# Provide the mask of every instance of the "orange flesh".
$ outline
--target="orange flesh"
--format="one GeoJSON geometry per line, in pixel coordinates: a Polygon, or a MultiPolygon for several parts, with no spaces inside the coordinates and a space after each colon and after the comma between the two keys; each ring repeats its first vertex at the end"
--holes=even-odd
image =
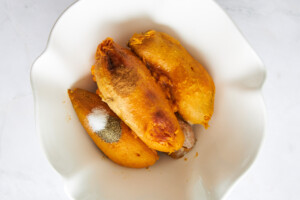
{"type": "Polygon", "coordinates": [[[181,148],[184,141],[184,137],[172,108],[169,103],[164,93],[151,74],[143,62],[138,58],[129,50],[121,47],[112,40],[108,38],[99,45],[97,50],[95,67],[91,70],[94,75],[102,98],[117,115],[129,126],[146,145],[153,149],[165,152],[173,152],[181,148]]]}
{"type": "Polygon", "coordinates": [[[100,97],[93,93],[80,89],[76,89],[74,90],[68,90],[68,94],[79,119],[81,123],[89,135],[95,143],[102,151],[104,154],[114,162],[118,164],[126,167],[137,168],[142,168],[150,166],[154,164],[159,158],[156,151],[151,149],[135,135],[135,133],[124,123],[120,121],[121,131],[121,136],[118,142],[109,143],[105,142],[98,134],[93,131],[89,124],[87,117],[92,111],[95,108],[100,109],[106,112],[109,116],[117,117],[109,108],[106,103],[102,102],[100,97]]]}
{"type": "Polygon", "coordinates": [[[166,84],[170,91],[172,104],[175,104],[174,108],[177,109],[181,116],[187,121],[192,124],[201,124],[208,128],[208,123],[213,113],[214,107],[214,102],[215,88],[214,83],[211,77],[202,65],[190,55],[178,41],[165,33],[163,33],[152,30],[142,34],[134,34],[130,40],[128,45],[143,61],[149,67],[157,81],[163,89],[166,84]]]}

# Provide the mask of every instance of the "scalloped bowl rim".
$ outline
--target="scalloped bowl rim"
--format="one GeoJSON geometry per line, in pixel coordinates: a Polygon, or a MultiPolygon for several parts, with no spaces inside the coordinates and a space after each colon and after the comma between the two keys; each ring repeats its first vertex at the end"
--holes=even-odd
{"type": "MultiPolygon", "coordinates": [[[[41,134],[38,127],[39,127],[38,121],[37,114],[39,111],[39,102],[35,99],[37,99],[37,93],[35,87],[34,80],[33,82],[34,77],[33,73],[36,68],[37,68],[36,64],[42,56],[46,54],[50,47],[51,42],[53,38],[53,33],[55,29],[57,24],[63,17],[66,13],[71,12],[71,8],[74,6],[85,0],[80,0],[78,1],[73,3],[65,9],[61,15],[58,18],[54,24],[49,35],[47,43],[45,50],[41,53],[41,55],[37,57],[31,68],[30,77],[34,100],[34,104],[37,134],[41,144],[43,150],[49,162],[55,171],[56,171],[63,177],[65,181],[69,178],[64,176],[63,176],[61,172],[56,169],[51,162],[48,157],[48,152],[40,137],[42,135],[41,134]]],[[[235,186],[249,171],[253,165],[254,161],[256,160],[258,156],[261,151],[261,148],[264,141],[266,124],[267,123],[265,123],[264,128],[264,129],[261,133],[261,140],[259,144],[258,143],[258,148],[248,165],[240,175],[240,176],[235,179],[229,186],[226,191],[220,199],[224,199],[228,196],[235,186]]],[[[255,89],[261,92],[263,84],[265,81],[266,72],[263,64],[261,64],[262,69],[263,68],[264,72],[264,76],[261,81],[261,85],[255,89]]],[[[228,16],[228,19],[231,20],[229,16],[227,14],[216,2],[212,1],[226,16],[228,16]]],[[[266,109],[264,105],[263,115],[264,121],[266,122],[266,109]]],[[[65,191],[69,198],[73,199],[74,198],[70,195],[65,186],[65,191]]],[[[252,48],[251,47],[247,40],[244,37],[244,39],[248,44],[249,47],[252,48]]],[[[241,35],[243,35],[239,30],[237,26],[236,27],[241,35]]],[[[231,23],[235,24],[232,20],[231,23]]]]}

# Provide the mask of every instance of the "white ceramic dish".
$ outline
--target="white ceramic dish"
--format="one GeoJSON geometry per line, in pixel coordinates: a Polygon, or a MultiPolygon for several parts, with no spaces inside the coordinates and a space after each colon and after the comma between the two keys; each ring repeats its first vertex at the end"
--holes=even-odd
{"type": "Polygon", "coordinates": [[[49,161],[59,174],[64,178],[66,191],[70,198],[78,200],[120,200],[171,200],[222,199],[235,182],[241,177],[253,162],[261,145],[265,126],[265,109],[261,93],[261,87],[265,78],[265,70],[261,61],[228,17],[215,2],[210,0],[180,1],[155,0],[149,1],[130,0],[126,1],[116,0],[105,1],[93,0],[81,0],[73,5],[60,17],[52,31],[46,50],[34,63],[31,74],[32,86],[34,93],[37,130],[43,147],[49,161]],[[216,87],[215,112],[210,123],[210,128],[206,130],[199,126],[194,127],[197,135],[198,141],[194,149],[186,156],[188,160],[181,159],[173,160],[166,156],[162,156],[156,164],[148,169],[130,169],[119,166],[106,159],[93,143],[79,123],[67,95],[67,89],[78,87],[91,90],[96,89],[90,74],[90,68],[94,61],[94,55],[97,45],[108,36],[113,38],[124,46],[133,33],[145,31],[149,29],[154,29],[168,33],[179,39],[192,55],[204,64],[214,79],[216,87]],[[199,155],[195,157],[197,151],[199,155]]]}

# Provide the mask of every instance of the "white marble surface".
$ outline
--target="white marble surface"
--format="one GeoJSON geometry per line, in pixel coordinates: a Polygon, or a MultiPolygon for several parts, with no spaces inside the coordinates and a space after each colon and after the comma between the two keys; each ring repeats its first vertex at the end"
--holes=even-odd
{"type": "MultiPolygon", "coordinates": [[[[263,91],[267,107],[268,119],[268,126],[264,144],[259,157],[249,172],[237,185],[227,198],[231,200],[280,200],[284,199],[291,200],[300,200],[300,116],[300,59],[300,1],[296,0],[216,0],[220,5],[227,11],[265,63],[267,70],[267,78],[263,91]]],[[[45,48],[50,30],[58,17],[66,7],[75,1],[69,0],[38,1],[34,0],[0,0],[0,117],[0,200],[36,199],[51,200],[67,199],[63,189],[63,182],[59,175],[51,168],[43,154],[35,130],[33,106],[33,99],[30,84],[29,74],[31,65],[35,59],[45,48]]]]}

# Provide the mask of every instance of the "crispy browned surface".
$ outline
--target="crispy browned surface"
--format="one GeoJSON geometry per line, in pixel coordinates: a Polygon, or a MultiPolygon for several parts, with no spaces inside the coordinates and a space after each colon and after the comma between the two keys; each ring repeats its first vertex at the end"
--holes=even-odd
{"type": "Polygon", "coordinates": [[[80,89],[72,90],[68,90],[68,94],[79,119],[81,123],[89,135],[106,156],[116,163],[126,167],[139,168],[147,167],[154,164],[158,158],[157,152],[149,148],[135,135],[125,123],[121,122],[121,136],[118,142],[107,143],[101,139],[101,137],[90,128],[87,117],[90,112],[95,108],[103,110],[111,116],[117,117],[109,108],[106,103],[102,102],[100,97],[93,93],[80,89]]]}
{"type": "Polygon", "coordinates": [[[168,88],[167,92],[174,105],[174,110],[178,109],[178,111],[185,120],[193,124],[203,124],[206,128],[214,110],[214,99],[215,87],[212,79],[208,73],[200,63],[196,60],[180,45],[179,41],[164,33],[163,33],[152,30],[142,34],[134,34],[130,40],[128,45],[147,65],[149,67],[157,81],[163,88],[168,88]]]}
{"type": "Polygon", "coordinates": [[[153,149],[165,152],[174,152],[182,147],[184,140],[184,136],[180,128],[177,120],[162,90],[151,75],[144,63],[129,50],[121,47],[112,40],[108,38],[99,45],[97,50],[95,66],[93,72],[102,98],[117,115],[135,132],[140,139],[153,149]]]}

